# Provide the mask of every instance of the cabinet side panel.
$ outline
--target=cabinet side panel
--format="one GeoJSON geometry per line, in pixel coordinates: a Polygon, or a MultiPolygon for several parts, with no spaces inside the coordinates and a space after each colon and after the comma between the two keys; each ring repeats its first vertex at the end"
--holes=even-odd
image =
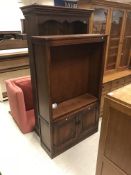
{"type": "MultiPolygon", "coordinates": [[[[110,160],[115,163],[118,167],[122,169],[128,174],[130,174],[131,170],[130,161],[131,163],[131,116],[130,116],[125,113],[120,111],[112,106],[110,108],[110,115],[109,119],[107,136],[106,143],[105,152],[105,156],[110,160]]],[[[122,106],[118,107],[121,108],[121,107],[122,106]]]]}
{"type": "Polygon", "coordinates": [[[38,100],[37,102],[39,107],[38,111],[38,115],[48,121],[49,121],[49,94],[48,89],[49,91],[48,82],[48,62],[46,53],[45,49],[46,49],[44,45],[39,45],[38,43],[34,45],[34,57],[36,68],[36,83],[37,81],[36,93],[38,98],[36,99],[38,100]]]}
{"type": "Polygon", "coordinates": [[[101,175],[124,175],[126,174],[121,172],[123,171],[121,171],[117,168],[114,168],[116,167],[108,163],[103,162],[101,175]]]}
{"type": "Polygon", "coordinates": [[[55,152],[55,153],[64,152],[62,151],[68,148],[68,147],[74,143],[75,140],[76,142],[76,118],[77,114],[73,114],[73,116],[67,116],[67,118],[63,119],[64,120],[57,122],[58,123],[54,124],[53,131],[53,144],[55,152]],[[72,117],[74,118],[70,118],[71,117],[72,117]]]}
{"type": "Polygon", "coordinates": [[[41,139],[41,143],[43,147],[44,147],[46,151],[50,153],[51,151],[51,136],[50,127],[49,123],[44,120],[41,118],[40,119],[40,125],[41,139]]]}

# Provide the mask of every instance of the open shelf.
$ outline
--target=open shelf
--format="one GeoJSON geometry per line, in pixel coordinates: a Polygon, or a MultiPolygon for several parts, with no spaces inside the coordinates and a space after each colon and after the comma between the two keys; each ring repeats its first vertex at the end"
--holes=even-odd
{"type": "Polygon", "coordinates": [[[66,115],[74,111],[81,109],[81,108],[86,106],[97,101],[97,98],[89,94],[86,94],[79,96],[65,101],[61,103],[59,103],[56,109],[53,109],[53,119],[55,120],[64,115],[66,115]]]}

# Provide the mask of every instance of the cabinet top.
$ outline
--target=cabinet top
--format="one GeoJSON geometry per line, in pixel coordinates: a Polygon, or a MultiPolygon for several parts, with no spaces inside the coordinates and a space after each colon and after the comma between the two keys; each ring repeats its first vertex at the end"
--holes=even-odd
{"type": "Polygon", "coordinates": [[[104,0],[100,1],[101,0],[87,0],[89,1],[85,0],[81,0],[77,2],[79,3],[78,4],[81,8],[81,5],[93,5],[102,6],[109,7],[120,8],[131,9],[131,4],[129,3],[124,3],[124,1],[122,2],[118,2],[107,0],[108,1],[104,0]]]}
{"type": "Polygon", "coordinates": [[[96,34],[74,34],[72,35],[60,35],[44,36],[32,36],[31,39],[33,43],[36,42],[40,41],[48,43],[46,42],[50,43],[48,44],[52,46],[62,45],[75,44],[84,43],[88,43],[103,42],[106,40],[107,36],[108,35],[96,34]]]}
{"type": "Polygon", "coordinates": [[[109,93],[108,94],[107,96],[113,99],[118,101],[119,102],[125,104],[126,106],[130,106],[131,108],[131,84],[128,85],[123,87],[109,93]]]}
{"type": "Polygon", "coordinates": [[[59,15],[57,14],[64,15],[79,15],[84,16],[82,15],[90,16],[93,11],[93,9],[88,9],[87,11],[87,9],[71,8],[66,7],[52,6],[47,6],[43,5],[33,4],[34,5],[30,5],[21,7],[21,9],[24,15],[29,15],[36,14],[34,15],[38,14],[36,15],[41,14],[48,14],[51,13],[49,14],[59,15]]]}

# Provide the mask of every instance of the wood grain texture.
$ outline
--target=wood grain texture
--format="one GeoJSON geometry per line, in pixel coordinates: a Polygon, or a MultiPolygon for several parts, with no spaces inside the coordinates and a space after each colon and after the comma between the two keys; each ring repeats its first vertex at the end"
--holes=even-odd
{"type": "Polygon", "coordinates": [[[130,165],[131,159],[131,133],[131,126],[130,128],[131,122],[131,107],[130,103],[131,99],[130,93],[131,89],[131,85],[128,85],[110,93],[106,96],[105,100],[104,113],[103,117],[101,133],[99,145],[99,150],[98,155],[97,166],[96,175],[106,175],[112,173],[110,174],[117,175],[127,175],[131,173],[131,169],[130,165]]]}
{"type": "Polygon", "coordinates": [[[0,41],[0,50],[2,50],[6,49],[4,50],[9,49],[24,48],[27,48],[27,41],[26,40],[18,39],[12,39],[14,40],[9,39],[8,40],[4,40],[0,41]]]}

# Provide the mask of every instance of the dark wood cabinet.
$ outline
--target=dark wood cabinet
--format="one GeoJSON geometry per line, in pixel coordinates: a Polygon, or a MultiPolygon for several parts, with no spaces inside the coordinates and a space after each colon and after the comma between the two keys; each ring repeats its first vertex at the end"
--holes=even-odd
{"type": "Polygon", "coordinates": [[[41,141],[41,145],[52,158],[56,156],[82,140],[97,131],[98,125],[98,120],[102,83],[104,61],[104,55],[106,39],[106,35],[88,35],[83,33],[89,33],[89,20],[93,10],[76,9],[59,7],[54,7],[35,5],[21,7],[26,20],[28,40],[30,59],[31,72],[33,92],[35,103],[36,122],[36,127],[38,130],[41,141]],[[76,35],[70,35],[72,34],[78,34],[76,35]],[[36,35],[33,37],[29,36],[36,35]]]}
{"type": "Polygon", "coordinates": [[[31,68],[35,70],[35,80],[37,83],[35,89],[36,100],[37,98],[36,104],[38,108],[37,112],[37,116],[39,116],[40,125],[40,133],[41,143],[43,147],[51,157],[54,157],[87,137],[97,131],[98,127],[98,123],[100,102],[102,83],[102,80],[104,64],[104,54],[106,39],[106,35],[95,35],[81,34],[82,35],[46,36],[38,36],[30,37],[30,47],[33,50],[30,50],[32,57],[34,63],[31,68]]]}
{"type": "MultiPolygon", "coordinates": [[[[35,5],[28,5],[30,6],[25,6],[21,8],[22,11],[25,17],[25,21],[24,22],[26,30],[27,36],[31,36],[50,35],[57,35],[76,34],[81,34],[88,33],[89,31],[89,22],[91,14],[94,11],[92,10],[76,9],[72,8],[56,7],[49,6],[35,5]]],[[[31,76],[33,87],[35,107],[35,112],[37,117],[37,111],[39,107],[38,107],[36,102],[37,100],[35,93],[36,84],[37,84],[35,76],[35,68],[31,69],[31,76]]],[[[35,64],[32,58],[30,51],[33,48],[29,48],[30,65],[32,68],[34,64],[35,64]]],[[[36,130],[38,134],[39,132],[39,115],[36,119],[36,130]]],[[[57,71],[55,74],[55,71],[53,75],[57,77],[57,71]]],[[[59,81],[63,81],[62,77],[58,76],[62,79],[59,81]]],[[[63,52],[61,51],[58,53],[60,54],[63,52]]],[[[28,42],[28,47],[30,47],[29,43],[28,42]]],[[[67,84],[67,89],[69,84],[67,84]]],[[[79,80],[79,84],[80,86],[80,82],[79,80]]],[[[62,98],[62,96],[59,97],[62,98]]]]}

